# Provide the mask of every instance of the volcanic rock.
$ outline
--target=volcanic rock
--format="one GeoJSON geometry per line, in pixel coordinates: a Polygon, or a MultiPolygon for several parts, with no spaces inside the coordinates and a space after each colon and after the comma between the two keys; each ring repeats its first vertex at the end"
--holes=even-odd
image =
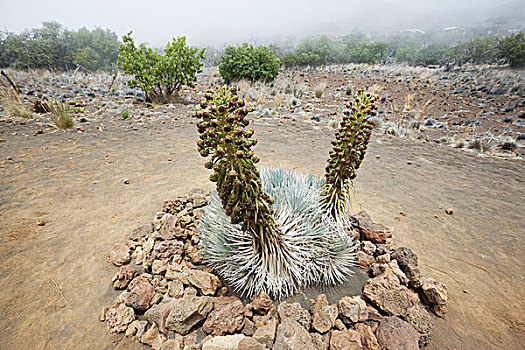
{"type": "Polygon", "coordinates": [[[445,305],[448,299],[448,290],[445,284],[441,282],[436,281],[430,278],[422,278],[421,281],[422,284],[420,290],[420,294],[424,302],[430,305],[445,305]]]}
{"type": "Polygon", "coordinates": [[[367,240],[373,243],[386,243],[386,238],[391,237],[391,232],[389,228],[380,224],[374,223],[369,215],[364,211],[360,211],[357,215],[353,216],[358,225],[361,240],[367,240]]]}
{"type": "Polygon", "coordinates": [[[124,299],[125,305],[132,307],[137,310],[146,310],[150,306],[150,302],[155,292],[153,286],[147,281],[141,278],[139,281],[126,296],[124,299]]]}
{"type": "Polygon", "coordinates": [[[182,335],[185,335],[189,333],[193,326],[205,319],[212,309],[213,307],[213,301],[208,297],[198,297],[191,295],[186,295],[186,293],[182,299],[175,299],[175,303],[166,320],[166,328],[174,331],[182,335]]]}
{"type": "Polygon", "coordinates": [[[235,335],[220,336],[212,338],[205,342],[202,346],[202,350],[238,350],[239,344],[245,337],[243,334],[233,334],[235,335]]]}
{"type": "Polygon", "coordinates": [[[202,328],[204,332],[216,336],[221,336],[229,333],[233,333],[241,329],[243,325],[244,315],[244,307],[241,301],[236,297],[233,296],[229,297],[213,298],[214,308],[209,314],[202,328]]]}
{"type": "Polygon", "coordinates": [[[330,342],[330,350],[362,350],[363,348],[361,342],[361,336],[359,332],[352,330],[340,331],[334,330],[331,335],[330,342]]]}
{"type": "Polygon", "coordinates": [[[383,274],[368,280],[365,284],[363,294],[367,300],[389,315],[402,316],[406,316],[408,309],[419,302],[419,299],[416,293],[404,286],[400,285],[399,280],[391,271],[388,270],[383,274]]]}
{"type": "Polygon", "coordinates": [[[334,325],[338,315],[338,310],[336,305],[329,305],[325,294],[319,294],[311,308],[312,318],[312,328],[320,333],[324,333],[331,329],[334,325]]]}
{"type": "Polygon", "coordinates": [[[130,251],[128,247],[124,244],[116,244],[113,248],[109,255],[108,260],[116,266],[119,266],[124,265],[129,263],[131,259],[130,251]]]}
{"type": "Polygon", "coordinates": [[[287,318],[278,326],[276,338],[273,349],[286,350],[316,350],[312,341],[310,334],[306,331],[304,327],[291,318],[287,318]]]}
{"type": "Polygon", "coordinates": [[[368,318],[368,311],[366,303],[360,296],[356,296],[354,297],[343,297],[338,303],[338,307],[339,315],[344,322],[348,324],[359,322],[365,322],[368,318]]]}
{"type": "Polygon", "coordinates": [[[135,318],[135,314],[133,308],[129,307],[122,303],[118,303],[118,304],[108,309],[105,315],[105,318],[108,323],[109,330],[113,333],[126,331],[128,326],[135,318]]]}
{"type": "Polygon", "coordinates": [[[410,248],[406,247],[400,247],[396,249],[392,255],[393,259],[397,260],[399,266],[403,268],[404,268],[409,265],[416,266],[418,266],[418,258],[417,256],[410,248]]]}
{"type": "Polygon", "coordinates": [[[276,333],[277,326],[278,322],[275,318],[270,319],[264,326],[258,328],[253,335],[253,338],[260,343],[265,345],[269,348],[271,348],[274,342],[276,333]]]}
{"type": "Polygon", "coordinates": [[[293,320],[297,322],[307,330],[311,329],[310,328],[311,316],[309,312],[303,308],[302,308],[300,304],[296,302],[295,303],[281,302],[278,308],[278,312],[281,322],[287,319],[293,320]]]}
{"type": "Polygon", "coordinates": [[[252,308],[254,312],[261,314],[263,314],[270,310],[270,309],[274,307],[274,303],[270,296],[266,293],[262,291],[254,297],[252,303],[252,308]]]}
{"type": "Polygon", "coordinates": [[[380,323],[378,328],[376,331],[376,337],[379,344],[383,350],[418,350],[419,335],[417,331],[408,323],[395,316],[384,318],[380,323]]]}
{"type": "Polygon", "coordinates": [[[239,342],[238,346],[238,350],[265,350],[266,348],[265,346],[254,339],[250,337],[246,337],[239,342]]]}
{"type": "Polygon", "coordinates": [[[356,331],[359,332],[361,338],[361,342],[363,349],[364,350],[380,350],[380,347],[376,338],[371,328],[367,325],[363,323],[357,323],[355,326],[356,331]]]}
{"type": "Polygon", "coordinates": [[[420,336],[419,341],[419,347],[426,346],[430,341],[432,337],[435,326],[434,321],[432,317],[424,307],[420,303],[408,309],[407,314],[405,318],[406,322],[407,322],[413,326],[415,330],[419,332],[420,336]]]}
{"type": "Polygon", "coordinates": [[[114,288],[117,289],[123,289],[127,287],[129,283],[137,274],[137,273],[133,268],[128,265],[124,265],[126,266],[121,266],[119,270],[112,280],[114,288]]]}

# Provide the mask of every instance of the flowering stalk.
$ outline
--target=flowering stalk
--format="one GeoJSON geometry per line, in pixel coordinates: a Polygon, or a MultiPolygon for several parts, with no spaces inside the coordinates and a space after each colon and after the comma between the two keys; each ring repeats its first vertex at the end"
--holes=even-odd
{"type": "MultiPolygon", "coordinates": [[[[273,217],[274,212],[272,206],[274,202],[262,188],[260,172],[255,165],[260,160],[253,152],[252,148],[258,141],[252,137],[255,131],[251,128],[246,128],[250,121],[245,117],[253,110],[245,106],[245,102],[239,99],[235,87],[223,86],[216,91],[209,90],[201,99],[196,115],[201,120],[196,124],[201,137],[197,144],[202,157],[211,157],[205,164],[205,168],[214,170],[209,179],[216,183],[217,191],[226,214],[230,217],[232,224],[241,224],[242,230],[252,235],[254,251],[272,256],[271,252],[283,244],[280,232],[273,217]]],[[[277,258],[273,253],[274,257],[268,257],[270,262],[277,258]]]]}
{"type": "Polygon", "coordinates": [[[326,169],[325,180],[321,194],[321,201],[327,213],[337,219],[345,217],[350,198],[350,193],[352,181],[357,175],[357,170],[364,158],[370,137],[372,132],[373,124],[369,117],[376,115],[377,105],[374,104],[377,99],[377,95],[365,91],[363,88],[357,91],[353,99],[346,105],[347,109],[342,113],[344,114],[335,138],[332,142],[333,148],[332,148],[326,169]]]}

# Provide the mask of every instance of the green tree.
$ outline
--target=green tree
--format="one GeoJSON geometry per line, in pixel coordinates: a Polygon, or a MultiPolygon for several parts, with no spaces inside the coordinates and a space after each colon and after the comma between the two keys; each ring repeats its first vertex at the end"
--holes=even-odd
{"type": "Polygon", "coordinates": [[[204,49],[200,49],[187,46],[185,37],[174,38],[172,42],[168,42],[164,50],[164,54],[159,53],[156,49],[149,48],[142,44],[138,47],[136,47],[130,32],[123,37],[123,43],[120,47],[120,53],[118,57],[118,62],[122,67],[126,74],[134,75],[134,79],[128,81],[128,85],[133,88],[139,88],[143,90],[147,101],[167,103],[177,98],[179,89],[185,85],[194,87],[197,80],[196,74],[201,72],[202,63],[201,61],[205,59],[204,54],[204,49]]]}
{"type": "Polygon", "coordinates": [[[219,71],[222,77],[227,84],[235,80],[246,79],[250,81],[258,81],[269,82],[273,81],[280,71],[280,61],[269,49],[264,46],[260,46],[256,48],[245,43],[238,47],[230,46],[225,49],[221,58],[221,62],[219,66],[219,71]]]}

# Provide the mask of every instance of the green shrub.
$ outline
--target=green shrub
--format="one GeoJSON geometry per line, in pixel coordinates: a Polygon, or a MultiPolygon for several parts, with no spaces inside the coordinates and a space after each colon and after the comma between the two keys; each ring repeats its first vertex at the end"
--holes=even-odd
{"type": "Polygon", "coordinates": [[[202,62],[204,58],[204,49],[200,49],[187,46],[185,37],[174,38],[172,42],[168,42],[162,54],[157,51],[142,44],[137,48],[131,36],[132,32],[123,36],[123,43],[120,47],[120,53],[118,58],[118,62],[122,67],[126,74],[134,75],[134,79],[128,81],[128,85],[133,88],[140,88],[144,93],[147,101],[152,102],[169,103],[178,97],[178,92],[183,85],[194,87],[197,80],[196,74],[201,72],[202,62]]]}
{"type": "Polygon", "coordinates": [[[499,43],[497,47],[498,51],[498,57],[509,63],[510,66],[516,68],[521,67],[525,67],[525,35],[523,31],[519,33],[510,36],[502,39],[499,43]]]}
{"type": "Polygon", "coordinates": [[[230,46],[225,49],[221,59],[221,63],[219,66],[219,71],[222,77],[227,84],[233,81],[244,79],[248,80],[252,82],[257,81],[269,82],[273,81],[280,71],[280,61],[269,49],[264,46],[260,46],[256,48],[245,43],[238,47],[230,46]]]}

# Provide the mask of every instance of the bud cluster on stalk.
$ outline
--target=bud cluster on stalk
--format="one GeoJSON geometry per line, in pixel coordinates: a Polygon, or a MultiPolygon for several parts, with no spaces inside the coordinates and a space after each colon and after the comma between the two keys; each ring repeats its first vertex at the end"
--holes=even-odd
{"type": "Polygon", "coordinates": [[[347,104],[339,127],[332,142],[333,148],[332,148],[326,169],[324,187],[322,193],[322,201],[331,215],[336,216],[346,208],[349,198],[349,194],[352,180],[357,176],[357,170],[363,161],[372,132],[373,124],[369,117],[376,115],[378,107],[374,103],[378,100],[376,95],[367,91],[363,88],[358,90],[351,101],[347,104]]]}
{"type": "Polygon", "coordinates": [[[265,231],[264,227],[275,227],[272,204],[273,200],[263,191],[259,170],[254,165],[260,161],[251,149],[257,144],[257,139],[253,138],[254,130],[248,127],[249,121],[246,117],[253,109],[245,105],[245,101],[239,99],[236,88],[224,85],[215,91],[210,89],[201,97],[200,104],[195,114],[199,119],[197,126],[200,137],[197,143],[199,152],[203,157],[209,158],[205,164],[205,168],[213,170],[209,180],[216,183],[217,191],[222,203],[223,208],[233,224],[242,224],[243,231],[258,235],[265,231]]]}

